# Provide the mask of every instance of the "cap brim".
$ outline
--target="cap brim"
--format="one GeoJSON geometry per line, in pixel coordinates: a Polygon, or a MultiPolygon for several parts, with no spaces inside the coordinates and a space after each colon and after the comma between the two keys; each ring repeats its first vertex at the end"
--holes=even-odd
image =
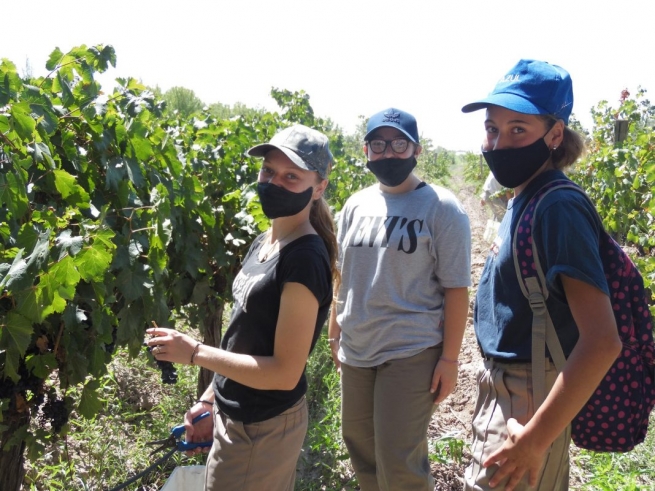
{"type": "Polygon", "coordinates": [[[376,131],[378,129],[384,127],[388,127],[396,129],[401,132],[406,136],[414,143],[418,144],[418,142],[414,140],[414,137],[412,136],[402,128],[399,126],[391,124],[382,124],[372,129],[365,135],[364,140],[367,141],[370,135],[376,131]]]}
{"type": "Polygon", "coordinates": [[[550,114],[545,110],[537,106],[525,98],[515,94],[509,93],[498,93],[481,100],[466,105],[462,107],[462,112],[467,113],[487,108],[488,106],[493,105],[499,106],[513,111],[525,114],[541,115],[550,114]]]}
{"type": "Polygon", "coordinates": [[[306,170],[315,171],[315,169],[309,168],[302,158],[297,154],[293,151],[287,148],[281,146],[273,145],[269,143],[265,144],[260,144],[250,148],[247,152],[248,155],[255,157],[264,157],[270,150],[276,149],[282,152],[296,165],[302,169],[306,170]]]}

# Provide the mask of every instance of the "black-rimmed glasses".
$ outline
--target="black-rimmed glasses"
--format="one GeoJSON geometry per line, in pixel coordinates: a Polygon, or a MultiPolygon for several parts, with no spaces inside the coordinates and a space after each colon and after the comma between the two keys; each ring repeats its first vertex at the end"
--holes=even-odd
{"type": "Polygon", "coordinates": [[[399,154],[404,153],[407,149],[409,145],[409,140],[402,138],[398,138],[391,140],[385,140],[376,138],[367,142],[370,149],[374,154],[381,154],[385,152],[389,143],[393,152],[399,154]]]}

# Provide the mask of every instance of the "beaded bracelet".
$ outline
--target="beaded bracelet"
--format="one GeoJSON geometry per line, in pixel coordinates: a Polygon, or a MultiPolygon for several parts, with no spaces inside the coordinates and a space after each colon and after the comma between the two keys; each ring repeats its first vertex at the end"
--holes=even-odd
{"type": "Polygon", "coordinates": [[[329,338],[326,340],[330,343],[339,342],[339,338],[329,338]]]}
{"type": "Polygon", "coordinates": [[[213,403],[209,401],[203,399],[199,399],[195,402],[198,403],[200,403],[207,404],[213,407],[213,403]]]}
{"type": "Polygon", "coordinates": [[[194,348],[193,352],[192,352],[190,360],[190,364],[194,365],[194,359],[198,351],[200,346],[203,343],[199,342],[198,342],[194,348]]]}

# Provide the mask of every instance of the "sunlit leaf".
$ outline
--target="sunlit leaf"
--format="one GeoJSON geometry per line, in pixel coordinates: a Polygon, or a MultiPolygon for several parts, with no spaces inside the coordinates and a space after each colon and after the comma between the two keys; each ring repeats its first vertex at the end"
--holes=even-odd
{"type": "Polygon", "coordinates": [[[101,281],[108,269],[112,259],[112,255],[103,247],[94,243],[94,244],[82,250],[80,254],[73,259],[82,279],[86,281],[101,281]]]}
{"type": "Polygon", "coordinates": [[[51,53],[47,62],[46,63],[46,69],[51,71],[55,69],[60,61],[63,57],[64,55],[58,47],[51,52],[51,53]]]}
{"type": "Polygon", "coordinates": [[[14,129],[19,136],[25,140],[29,141],[33,140],[33,136],[36,125],[36,121],[32,117],[30,108],[27,103],[17,103],[12,105],[11,104],[10,114],[12,117],[14,129]]]}

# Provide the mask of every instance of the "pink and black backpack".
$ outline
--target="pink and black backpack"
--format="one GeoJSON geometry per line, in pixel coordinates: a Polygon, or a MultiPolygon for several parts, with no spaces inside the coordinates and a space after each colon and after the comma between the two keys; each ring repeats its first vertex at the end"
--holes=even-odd
{"type": "MultiPolygon", "coordinates": [[[[596,451],[622,452],[631,450],[645,439],[650,414],[655,404],[655,349],[652,330],[653,324],[641,275],[632,261],[615,240],[603,229],[600,246],[600,253],[623,350],[595,392],[571,423],[572,439],[578,447],[596,451]]],[[[519,282],[533,312],[532,341],[532,371],[535,406],[539,406],[545,399],[545,375],[546,345],[558,371],[562,370],[566,360],[546,306],[548,292],[535,243],[532,239],[532,226],[536,210],[544,196],[558,189],[573,189],[587,196],[583,190],[571,181],[562,179],[548,183],[533,196],[522,215],[513,236],[514,261],[519,282]]]]}

